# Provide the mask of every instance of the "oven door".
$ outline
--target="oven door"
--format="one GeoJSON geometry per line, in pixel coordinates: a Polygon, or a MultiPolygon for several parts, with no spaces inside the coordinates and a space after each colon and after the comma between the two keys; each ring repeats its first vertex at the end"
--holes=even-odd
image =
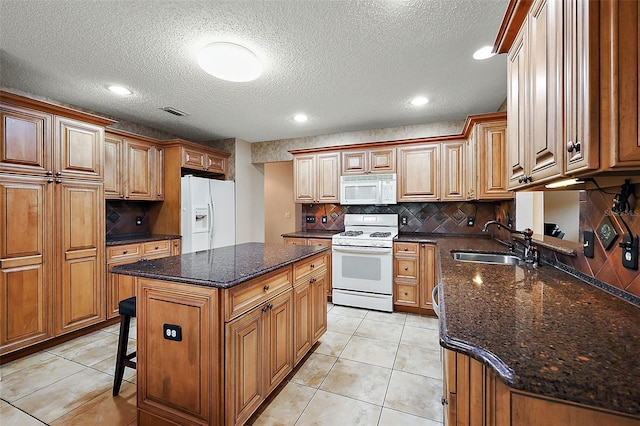
{"type": "Polygon", "coordinates": [[[393,248],[371,247],[337,246],[332,246],[332,285],[334,289],[338,289],[390,295],[392,294],[393,268],[393,248]]]}

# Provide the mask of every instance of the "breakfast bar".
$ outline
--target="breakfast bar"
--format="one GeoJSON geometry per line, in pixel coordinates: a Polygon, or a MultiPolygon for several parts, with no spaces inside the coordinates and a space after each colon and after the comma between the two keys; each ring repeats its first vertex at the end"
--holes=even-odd
{"type": "Polygon", "coordinates": [[[277,386],[305,356],[326,330],[326,291],[328,252],[326,247],[253,243],[246,243],[111,268],[112,273],[134,276],[136,281],[137,315],[137,389],[138,424],[175,424],[230,425],[243,424],[277,386]]]}

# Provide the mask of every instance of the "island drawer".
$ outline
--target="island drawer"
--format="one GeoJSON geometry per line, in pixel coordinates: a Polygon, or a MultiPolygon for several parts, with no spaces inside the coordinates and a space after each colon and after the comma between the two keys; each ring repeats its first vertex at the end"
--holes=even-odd
{"type": "Polygon", "coordinates": [[[328,260],[328,255],[326,251],[320,254],[305,260],[299,262],[295,264],[294,269],[294,282],[298,282],[300,280],[305,278],[309,275],[326,267],[328,260]]]}
{"type": "Polygon", "coordinates": [[[250,310],[287,289],[292,287],[292,267],[282,269],[231,288],[225,291],[225,321],[228,321],[250,310]]]}
{"type": "Polygon", "coordinates": [[[113,246],[107,247],[107,262],[109,263],[113,261],[120,261],[130,259],[135,259],[141,256],[141,248],[140,244],[136,243],[134,244],[129,244],[113,246]]]}

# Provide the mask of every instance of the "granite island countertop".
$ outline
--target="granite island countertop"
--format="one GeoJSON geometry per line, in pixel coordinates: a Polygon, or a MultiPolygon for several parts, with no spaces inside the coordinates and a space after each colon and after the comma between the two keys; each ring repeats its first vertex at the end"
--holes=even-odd
{"type": "Polygon", "coordinates": [[[329,249],[327,247],[294,245],[255,243],[242,244],[151,260],[113,267],[110,272],[127,275],[220,288],[229,288],[329,249]]]}
{"type": "Polygon", "coordinates": [[[508,252],[503,244],[489,238],[435,237],[423,237],[423,242],[437,242],[440,268],[440,338],[442,346],[470,356],[493,368],[507,385],[520,390],[633,415],[640,414],[640,307],[614,296],[567,273],[546,264],[536,269],[520,266],[495,265],[455,261],[450,254],[452,250],[508,252]]]}

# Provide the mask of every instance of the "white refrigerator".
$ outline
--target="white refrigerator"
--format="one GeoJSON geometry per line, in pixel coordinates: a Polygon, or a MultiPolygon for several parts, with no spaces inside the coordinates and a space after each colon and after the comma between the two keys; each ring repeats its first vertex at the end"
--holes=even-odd
{"type": "Polygon", "coordinates": [[[196,177],[192,175],[186,175],[181,178],[181,219],[182,253],[187,253],[221,247],[235,244],[235,185],[233,181],[226,181],[196,177]]]}

